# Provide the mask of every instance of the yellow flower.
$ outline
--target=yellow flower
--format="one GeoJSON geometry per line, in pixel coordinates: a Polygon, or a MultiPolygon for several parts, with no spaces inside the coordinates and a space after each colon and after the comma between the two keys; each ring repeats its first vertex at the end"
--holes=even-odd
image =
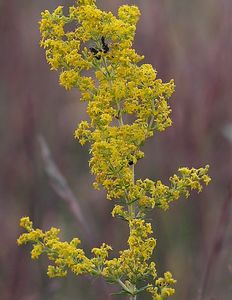
{"type": "Polygon", "coordinates": [[[27,230],[28,231],[32,230],[32,223],[29,218],[30,217],[22,217],[20,220],[20,227],[21,227],[27,230]]]}
{"type": "Polygon", "coordinates": [[[88,120],[81,121],[74,133],[74,137],[79,140],[80,144],[90,143],[90,158],[89,165],[95,177],[94,188],[104,187],[107,199],[117,201],[112,211],[112,217],[116,216],[127,222],[129,227],[129,236],[127,242],[127,249],[120,251],[117,257],[109,258],[110,246],[104,243],[99,247],[94,247],[91,251],[92,255],[88,257],[80,246],[81,241],[76,237],[69,242],[61,242],[59,236],[59,229],[53,227],[47,231],[33,228],[33,224],[28,217],[22,217],[20,224],[26,231],[17,239],[18,245],[32,243],[31,257],[36,260],[43,252],[47,255],[50,262],[47,273],[49,277],[63,277],[70,271],[77,275],[87,274],[95,276],[101,275],[109,282],[119,284],[126,295],[134,296],[146,290],[156,300],[162,300],[174,294],[172,286],[175,282],[170,272],[164,273],[164,277],[157,278],[156,266],[152,259],[153,252],[156,246],[156,239],[152,236],[153,232],[151,224],[144,221],[147,211],[157,207],[167,211],[171,202],[183,196],[188,198],[192,189],[202,192],[203,184],[209,184],[208,167],[196,169],[182,168],[169,179],[170,185],[165,185],[159,180],[143,179],[135,179],[135,166],[144,156],[142,147],[147,139],[157,131],[163,131],[172,124],[169,100],[175,88],[174,80],[164,83],[158,78],[156,70],[149,64],[142,64],[143,57],[132,48],[140,12],[137,6],[123,5],[119,7],[117,16],[97,8],[95,0],[77,0],[75,5],[69,8],[68,14],[64,16],[63,7],[59,6],[52,12],[44,11],[40,22],[41,46],[46,50],[46,58],[52,70],[60,71],[59,82],[65,89],[78,88],[81,93],[81,101],[86,101],[88,120]]]}

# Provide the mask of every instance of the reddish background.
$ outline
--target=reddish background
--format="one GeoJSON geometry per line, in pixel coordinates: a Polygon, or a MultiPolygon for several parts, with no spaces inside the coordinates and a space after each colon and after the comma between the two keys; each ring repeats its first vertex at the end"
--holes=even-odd
{"type": "MultiPolygon", "coordinates": [[[[129,3],[139,4],[142,14],[138,27],[135,44],[137,51],[144,54],[146,63],[152,63],[158,71],[158,76],[164,80],[175,79],[176,91],[171,101],[174,126],[162,133],[158,133],[144,146],[145,158],[138,166],[136,172],[137,177],[167,180],[180,166],[199,166],[210,164],[211,185],[200,195],[193,193],[188,201],[182,200],[174,204],[167,213],[155,211],[150,215],[158,243],[155,253],[155,258],[159,272],[170,270],[178,281],[176,295],[171,299],[227,300],[232,299],[232,239],[231,204],[232,182],[231,148],[232,136],[232,91],[231,87],[232,61],[232,0],[203,0],[188,1],[180,0],[112,1],[98,1],[100,7],[116,12],[118,5],[129,3]]],[[[36,225],[45,229],[51,226],[62,227],[62,239],[79,236],[88,252],[92,245],[98,246],[103,241],[112,244],[115,250],[124,248],[128,229],[119,221],[111,218],[110,213],[113,204],[105,199],[105,193],[93,191],[91,184],[93,180],[88,167],[88,147],[82,148],[73,138],[73,132],[77,124],[85,115],[85,105],[80,103],[78,91],[67,92],[58,85],[58,74],[50,71],[45,59],[44,52],[39,46],[38,22],[41,10],[54,8],[59,4],[68,4],[72,1],[25,1],[1,0],[0,5],[0,137],[0,214],[1,236],[0,259],[0,299],[7,300],[116,299],[108,295],[110,290],[101,280],[86,278],[77,278],[71,275],[64,279],[48,279],[46,275],[47,262],[45,258],[34,263],[29,259],[29,247],[17,247],[16,239],[20,232],[18,221],[21,216],[30,215],[36,225]],[[75,208],[69,206],[60,195],[45,172],[46,166],[42,159],[38,135],[43,136],[59,169],[67,181],[91,231],[90,235],[86,234],[75,213],[75,208]]]]}

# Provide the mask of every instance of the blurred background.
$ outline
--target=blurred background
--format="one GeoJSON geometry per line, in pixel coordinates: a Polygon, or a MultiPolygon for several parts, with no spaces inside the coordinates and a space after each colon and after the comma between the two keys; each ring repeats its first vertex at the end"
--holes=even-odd
{"type": "MultiPolygon", "coordinates": [[[[193,1],[179,0],[114,1],[98,0],[100,8],[116,12],[119,5],[133,3],[140,7],[142,16],[138,26],[135,44],[136,51],[145,55],[145,62],[153,64],[164,81],[175,79],[176,91],[171,100],[173,125],[163,133],[157,133],[144,147],[145,159],[137,165],[136,178],[160,178],[165,182],[181,166],[198,167],[210,164],[211,183],[201,194],[193,193],[188,201],[182,199],[173,205],[167,213],[155,211],[149,215],[158,242],[154,256],[159,272],[170,270],[177,280],[176,295],[171,299],[186,300],[232,300],[232,234],[231,208],[232,194],[232,15],[232,0],[197,0],[193,1]]],[[[0,0],[0,137],[0,217],[1,235],[0,258],[0,287],[2,300],[64,300],[118,299],[111,292],[118,291],[113,287],[108,287],[103,281],[86,277],[77,278],[71,274],[65,279],[48,279],[46,275],[47,259],[31,262],[28,247],[17,247],[16,240],[21,231],[18,226],[19,218],[28,214],[37,226],[47,230],[51,225],[62,228],[62,239],[70,239],[74,236],[80,237],[87,254],[93,246],[99,246],[103,241],[113,245],[116,251],[124,248],[128,233],[125,225],[119,220],[111,218],[112,202],[105,200],[105,193],[92,190],[93,177],[89,174],[88,161],[88,146],[82,148],[73,138],[73,132],[78,122],[85,118],[85,104],[79,102],[79,92],[74,90],[67,92],[58,85],[58,73],[50,71],[45,59],[44,52],[39,46],[40,37],[38,27],[41,11],[73,2],[52,0],[26,1],[0,0]]]]}

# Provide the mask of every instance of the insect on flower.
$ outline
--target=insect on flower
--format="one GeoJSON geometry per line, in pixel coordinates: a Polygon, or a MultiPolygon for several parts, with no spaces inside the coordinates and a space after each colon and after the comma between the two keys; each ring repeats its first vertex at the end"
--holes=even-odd
{"type": "Polygon", "coordinates": [[[105,43],[105,39],[102,35],[101,39],[102,45],[102,49],[104,53],[107,53],[109,51],[109,47],[107,43],[105,43]]]}
{"type": "Polygon", "coordinates": [[[90,47],[89,49],[93,55],[94,55],[97,60],[100,60],[101,58],[101,54],[99,53],[107,53],[109,51],[109,47],[107,43],[106,44],[105,39],[102,35],[101,40],[102,45],[101,48],[96,48],[90,47]]]}
{"type": "Polygon", "coordinates": [[[120,218],[128,223],[128,231],[127,248],[119,252],[117,256],[112,259],[108,257],[112,247],[104,243],[98,248],[92,248],[90,257],[85,255],[85,250],[79,247],[80,242],[79,238],[75,238],[68,242],[62,242],[59,237],[59,229],[53,227],[44,233],[41,229],[33,228],[33,224],[29,217],[23,217],[20,222],[20,226],[26,230],[17,240],[19,245],[33,243],[31,258],[36,259],[45,252],[52,264],[48,266],[48,277],[64,277],[70,271],[77,275],[85,275],[102,276],[107,282],[117,284],[120,289],[119,293],[133,300],[142,292],[149,292],[152,299],[163,299],[173,295],[176,290],[172,287],[175,282],[170,272],[165,272],[163,277],[158,277],[155,263],[152,259],[156,244],[156,239],[152,236],[153,232],[151,223],[147,222],[146,212],[154,208],[167,210],[172,202],[177,200],[183,194],[187,199],[192,189],[202,191],[202,183],[208,184],[210,180],[208,173],[209,166],[197,169],[183,167],[179,169],[179,175],[175,174],[169,178],[169,185],[163,184],[160,180],[142,179],[137,179],[135,175],[135,167],[139,159],[144,158],[144,153],[141,148],[147,139],[153,135],[153,131],[162,131],[171,125],[170,108],[167,102],[174,90],[174,80],[164,84],[160,79],[156,79],[156,72],[151,64],[138,64],[143,58],[131,47],[135,34],[136,24],[140,16],[140,11],[137,6],[121,5],[118,11],[118,18],[110,12],[101,11],[95,4],[96,0],[77,0],[77,5],[71,7],[68,18],[63,13],[62,6],[58,6],[52,14],[47,10],[43,11],[40,26],[42,37],[41,44],[47,52],[46,58],[53,69],[60,69],[60,84],[67,89],[78,87],[81,92],[82,100],[88,101],[88,107],[89,121],[85,120],[80,123],[75,131],[75,136],[82,145],[89,141],[89,151],[91,155],[89,162],[91,173],[95,176],[94,189],[105,188],[107,199],[121,202],[113,207],[112,216],[120,218]],[[63,27],[75,19],[79,21],[77,28],[66,32],[63,27]],[[88,77],[80,71],[92,70],[92,76],[88,77]],[[92,41],[93,47],[87,49],[87,56],[85,44],[92,41]],[[84,46],[83,60],[80,51],[84,46]],[[95,38],[100,27],[102,32],[95,38]],[[114,117],[119,121],[110,123],[114,117]],[[77,49],[76,56],[72,55],[77,49]],[[59,42],[62,35],[63,42],[59,42]],[[93,18],[96,13],[97,17],[93,18]]]}

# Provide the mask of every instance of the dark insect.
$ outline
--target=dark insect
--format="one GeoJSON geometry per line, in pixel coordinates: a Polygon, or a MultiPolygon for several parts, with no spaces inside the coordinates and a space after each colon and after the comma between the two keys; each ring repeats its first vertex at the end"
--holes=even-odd
{"type": "Polygon", "coordinates": [[[102,35],[101,39],[102,45],[102,49],[104,53],[107,53],[109,51],[109,47],[108,44],[105,43],[105,39],[102,35]]]}
{"type": "Polygon", "coordinates": [[[99,50],[96,49],[92,47],[91,47],[88,49],[92,52],[90,53],[94,53],[93,54],[98,61],[99,59],[100,61],[101,55],[97,55],[99,51],[99,50]]]}
{"type": "Polygon", "coordinates": [[[106,44],[105,39],[102,35],[101,39],[102,47],[101,49],[90,47],[89,49],[93,55],[94,55],[97,60],[100,60],[101,58],[101,52],[106,53],[109,51],[109,47],[107,43],[106,44]]]}
{"type": "Polygon", "coordinates": [[[131,166],[133,165],[133,161],[129,161],[128,163],[130,167],[131,166]]]}

